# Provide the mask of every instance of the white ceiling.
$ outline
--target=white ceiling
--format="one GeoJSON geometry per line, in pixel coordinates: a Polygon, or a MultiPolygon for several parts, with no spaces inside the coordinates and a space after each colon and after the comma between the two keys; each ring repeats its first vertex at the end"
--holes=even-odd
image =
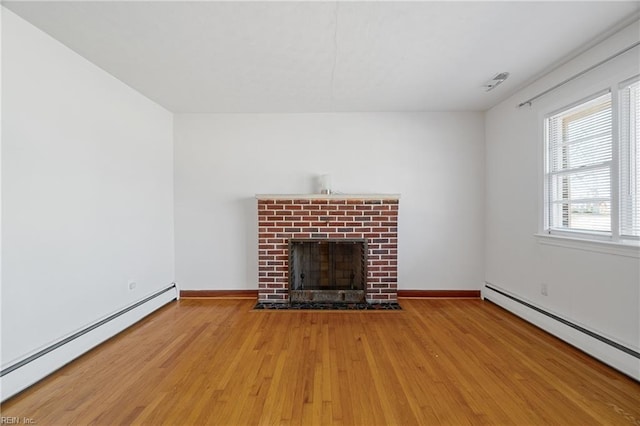
{"type": "Polygon", "coordinates": [[[640,9],[640,2],[308,2],[167,2],[17,1],[2,4],[146,96],[174,112],[282,112],[484,110],[504,99],[524,84],[583,48],[589,42],[625,22],[640,9]],[[511,73],[510,79],[491,92],[485,92],[482,85],[503,70],[511,73]]]}

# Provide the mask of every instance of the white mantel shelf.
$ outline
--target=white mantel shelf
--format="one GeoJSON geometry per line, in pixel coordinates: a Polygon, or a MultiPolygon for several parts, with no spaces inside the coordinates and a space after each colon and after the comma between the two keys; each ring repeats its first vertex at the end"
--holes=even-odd
{"type": "Polygon", "coordinates": [[[369,200],[400,200],[400,194],[374,194],[368,193],[370,194],[258,194],[254,197],[259,200],[341,200],[346,199],[369,200]]]}

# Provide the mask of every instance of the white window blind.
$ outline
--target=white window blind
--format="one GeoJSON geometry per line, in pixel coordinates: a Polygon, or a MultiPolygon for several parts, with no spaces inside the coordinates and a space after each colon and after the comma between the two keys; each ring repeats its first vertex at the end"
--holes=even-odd
{"type": "Polygon", "coordinates": [[[612,145],[612,117],[611,94],[607,93],[551,115],[545,120],[547,149],[546,168],[546,195],[547,225],[549,230],[582,231],[611,235],[611,216],[612,196],[611,189],[612,145]]]}
{"type": "Polygon", "coordinates": [[[640,237],[640,231],[640,139],[640,81],[636,81],[630,84],[624,84],[620,91],[620,198],[621,207],[620,212],[620,232],[623,237],[640,237]]]}

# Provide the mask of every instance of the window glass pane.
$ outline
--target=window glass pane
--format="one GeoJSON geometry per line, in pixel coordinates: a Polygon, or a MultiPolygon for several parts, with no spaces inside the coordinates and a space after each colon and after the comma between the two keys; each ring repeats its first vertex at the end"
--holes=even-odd
{"type": "Polygon", "coordinates": [[[579,230],[610,231],[610,225],[611,207],[610,202],[578,203],[569,205],[569,228],[579,230]]]}

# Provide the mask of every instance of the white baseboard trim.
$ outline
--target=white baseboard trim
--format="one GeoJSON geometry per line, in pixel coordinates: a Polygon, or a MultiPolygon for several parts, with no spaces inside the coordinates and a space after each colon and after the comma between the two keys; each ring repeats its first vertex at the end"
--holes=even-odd
{"type": "Polygon", "coordinates": [[[638,352],[621,344],[571,322],[532,304],[492,284],[487,283],[481,290],[483,300],[488,300],[492,302],[588,354],[619,371],[640,382],[640,360],[638,352]]]}
{"type": "Polygon", "coordinates": [[[54,344],[0,370],[0,401],[4,401],[39,381],[101,343],[116,335],[163,306],[179,297],[176,285],[172,285],[97,322],[70,336],[65,338],[54,344]]]}

